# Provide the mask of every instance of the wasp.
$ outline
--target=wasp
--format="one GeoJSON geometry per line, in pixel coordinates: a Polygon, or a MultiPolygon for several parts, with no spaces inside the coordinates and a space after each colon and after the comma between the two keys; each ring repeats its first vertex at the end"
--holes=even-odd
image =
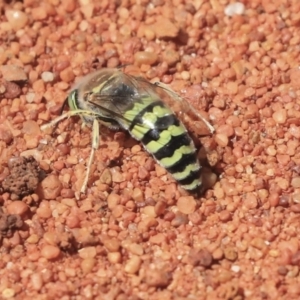
{"type": "Polygon", "coordinates": [[[211,133],[215,130],[191,105],[162,83],[151,83],[143,78],[127,74],[118,69],[103,69],[87,75],[73,87],[66,100],[68,104],[70,111],[58,117],[50,123],[42,126],[43,129],[53,126],[64,119],[73,116],[80,116],[84,122],[92,127],[92,150],[88,161],[86,174],[80,193],[85,193],[95,152],[99,144],[99,126],[103,125],[112,130],[127,130],[133,138],[141,142],[144,147],[160,165],[164,167],[185,190],[192,192],[198,191],[202,184],[201,175],[201,167],[197,157],[197,150],[186,128],[174,112],[177,103],[185,110],[180,109],[180,113],[191,112],[205,123],[211,133]]]}

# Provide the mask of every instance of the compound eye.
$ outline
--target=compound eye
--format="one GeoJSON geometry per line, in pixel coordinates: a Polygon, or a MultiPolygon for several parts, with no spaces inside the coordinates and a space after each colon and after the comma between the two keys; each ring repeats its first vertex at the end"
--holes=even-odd
{"type": "Polygon", "coordinates": [[[91,101],[93,92],[85,92],[83,96],[84,101],[88,101],[87,102],[91,101]]]}

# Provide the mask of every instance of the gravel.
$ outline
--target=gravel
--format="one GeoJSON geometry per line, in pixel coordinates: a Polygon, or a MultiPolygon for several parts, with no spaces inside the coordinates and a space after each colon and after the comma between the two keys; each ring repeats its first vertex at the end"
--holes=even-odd
{"type": "Polygon", "coordinates": [[[117,5],[108,1],[85,0],[41,1],[4,1],[0,30],[2,41],[0,48],[0,253],[0,299],[7,299],[203,299],[298,299],[300,295],[299,281],[300,251],[299,239],[300,187],[299,150],[300,144],[299,101],[300,91],[299,48],[299,4],[295,1],[247,1],[241,2],[156,0],[149,2],[122,1],[117,5]],[[78,196],[91,148],[91,130],[75,117],[63,121],[52,130],[42,131],[40,126],[57,117],[70,88],[81,77],[96,69],[121,66],[125,72],[167,84],[188,101],[214,126],[215,133],[209,135],[201,122],[195,122],[178,102],[173,108],[176,112],[184,111],[181,115],[197,146],[203,170],[203,181],[209,189],[198,196],[188,194],[179,187],[164,169],[153,160],[140,144],[123,132],[113,132],[101,127],[100,148],[96,151],[86,194],[78,196]]]}

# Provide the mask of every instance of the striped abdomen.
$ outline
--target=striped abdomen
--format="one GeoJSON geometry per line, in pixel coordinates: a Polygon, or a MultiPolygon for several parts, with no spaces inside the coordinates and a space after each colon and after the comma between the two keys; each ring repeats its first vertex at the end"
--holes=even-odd
{"type": "Polygon", "coordinates": [[[128,122],[128,130],[135,139],[141,141],[147,151],[152,154],[155,158],[177,181],[183,188],[189,191],[197,191],[201,185],[200,172],[200,165],[197,158],[196,149],[193,142],[188,134],[186,129],[170,109],[160,100],[151,102],[148,97],[143,97],[140,101],[135,103],[133,107],[125,113],[124,117],[128,122]]]}

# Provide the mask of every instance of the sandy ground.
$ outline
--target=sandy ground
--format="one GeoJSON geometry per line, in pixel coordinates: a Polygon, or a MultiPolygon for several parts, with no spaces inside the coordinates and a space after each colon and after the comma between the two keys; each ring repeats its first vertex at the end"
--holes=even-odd
{"type": "MultiPolygon", "coordinates": [[[[300,76],[299,61],[300,39],[300,2],[256,0],[229,5],[228,1],[185,0],[121,1],[63,0],[25,0],[21,2],[0,0],[0,211],[0,299],[101,299],[108,300],[165,299],[300,299],[299,269],[300,259],[299,241],[300,185],[300,121],[299,100],[300,76]],[[169,85],[205,116],[214,127],[216,132],[201,137],[193,134],[197,147],[203,146],[199,158],[208,157],[213,184],[200,198],[184,192],[162,167],[126,132],[113,132],[101,127],[100,148],[96,151],[87,191],[77,200],[91,148],[91,128],[83,127],[79,117],[61,121],[53,130],[42,131],[41,127],[57,117],[70,88],[82,76],[102,68],[123,66],[152,82],[159,81],[169,85]]],[[[193,132],[192,124],[187,124],[188,129],[193,132]]]]}

